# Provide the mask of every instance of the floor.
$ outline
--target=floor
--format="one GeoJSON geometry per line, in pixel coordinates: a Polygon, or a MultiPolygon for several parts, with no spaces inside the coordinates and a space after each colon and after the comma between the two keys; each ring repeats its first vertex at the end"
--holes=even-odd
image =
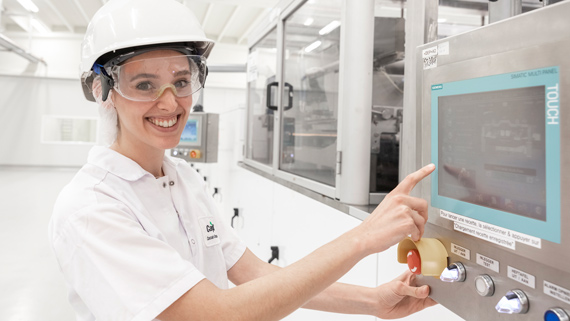
{"type": "Polygon", "coordinates": [[[60,190],[73,176],[79,168],[66,168],[6,167],[0,166],[0,201],[2,208],[0,215],[0,288],[2,292],[0,296],[0,321],[75,321],[75,314],[68,303],[66,288],[48,241],[47,228],[54,202],[60,190]]]}

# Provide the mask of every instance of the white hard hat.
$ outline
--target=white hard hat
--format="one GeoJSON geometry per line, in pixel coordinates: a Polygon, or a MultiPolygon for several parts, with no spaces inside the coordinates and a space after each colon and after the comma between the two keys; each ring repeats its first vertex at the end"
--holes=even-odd
{"type": "Polygon", "coordinates": [[[159,48],[163,45],[169,48],[179,45],[188,48],[192,48],[193,54],[207,57],[213,47],[214,42],[206,37],[196,17],[188,7],[174,0],[111,0],[96,13],[89,24],[82,44],[80,70],[85,97],[89,100],[95,101],[91,91],[91,85],[93,78],[92,68],[95,63],[103,64],[109,59],[133,49],[154,47],[159,48]]]}

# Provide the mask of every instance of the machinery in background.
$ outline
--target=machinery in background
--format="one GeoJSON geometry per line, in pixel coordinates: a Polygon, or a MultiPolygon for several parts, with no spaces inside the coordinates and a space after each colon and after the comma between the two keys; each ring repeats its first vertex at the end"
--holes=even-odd
{"type": "Polygon", "coordinates": [[[405,2],[365,0],[349,4],[339,0],[291,1],[280,2],[284,6],[278,18],[259,26],[249,42],[248,72],[247,133],[243,167],[266,174],[272,179],[287,181],[310,193],[315,192],[346,204],[365,206],[379,203],[398,182],[401,169],[400,147],[404,83],[405,2]]]}
{"type": "Polygon", "coordinates": [[[218,156],[219,117],[219,114],[200,112],[192,112],[186,123],[178,145],[170,151],[171,156],[177,157],[185,160],[189,162],[210,163],[216,163],[218,156]]]}

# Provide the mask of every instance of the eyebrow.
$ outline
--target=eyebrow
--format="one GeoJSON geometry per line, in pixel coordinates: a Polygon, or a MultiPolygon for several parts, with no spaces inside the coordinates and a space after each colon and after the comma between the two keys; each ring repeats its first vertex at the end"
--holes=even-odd
{"type": "Polygon", "coordinates": [[[179,71],[173,74],[174,77],[177,77],[190,74],[192,73],[188,70],[182,70],[180,71],[179,71]]]}
{"type": "Polygon", "coordinates": [[[137,79],[142,78],[151,78],[155,79],[159,77],[158,76],[154,74],[142,73],[141,74],[137,74],[137,75],[130,79],[131,82],[137,79]]]}
{"type": "MultiPolygon", "coordinates": [[[[137,74],[137,75],[130,79],[131,82],[140,78],[150,78],[155,79],[159,78],[158,76],[154,74],[142,73],[141,74],[137,74]]],[[[173,74],[173,77],[177,77],[190,74],[192,73],[188,70],[182,70],[173,74]]]]}

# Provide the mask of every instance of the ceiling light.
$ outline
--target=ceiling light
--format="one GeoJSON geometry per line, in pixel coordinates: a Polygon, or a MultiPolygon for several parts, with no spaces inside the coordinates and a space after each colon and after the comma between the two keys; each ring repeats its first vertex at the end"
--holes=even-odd
{"type": "Polygon", "coordinates": [[[313,18],[309,17],[309,19],[308,17],[304,23],[305,26],[309,26],[313,24],[314,20],[313,18]]]}
{"type": "Polygon", "coordinates": [[[33,0],[16,0],[27,10],[35,13],[39,12],[39,8],[31,1],[33,0]]]}
{"type": "Polygon", "coordinates": [[[321,29],[319,32],[320,35],[325,35],[331,32],[340,26],[340,21],[335,20],[333,21],[321,29]]]}
{"type": "Polygon", "coordinates": [[[43,33],[50,33],[51,31],[44,23],[39,20],[35,18],[32,18],[31,23],[31,24],[38,32],[43,33]]]}
{"type": "Polygon", "coordinates": [[[308,53],[314,50],[319,47],[322,43],[321,41],[315,41],[315,42],[311,44],[305,48],[305,52],[308,53]]]}

